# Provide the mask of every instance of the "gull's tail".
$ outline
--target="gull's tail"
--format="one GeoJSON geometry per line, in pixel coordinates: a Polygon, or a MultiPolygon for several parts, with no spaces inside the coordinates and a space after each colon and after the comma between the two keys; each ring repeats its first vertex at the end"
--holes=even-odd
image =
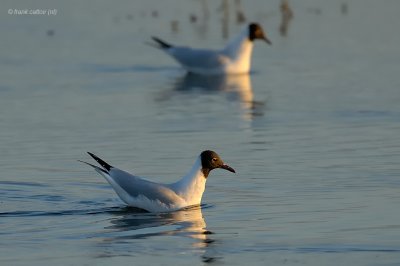
{"type": "Polygon", "coordinates": [[[155,47],[162,49],[167,49],[173,47],[172,45],[164,41],[157,37],[154,37],[153,35],[152,39],[157,43],[155,43],[155,47]]]}

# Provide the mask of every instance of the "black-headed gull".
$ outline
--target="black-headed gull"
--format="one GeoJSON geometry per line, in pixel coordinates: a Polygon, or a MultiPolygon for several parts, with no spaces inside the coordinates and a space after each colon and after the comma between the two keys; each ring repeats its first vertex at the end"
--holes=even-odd
{"type": "Polygon", "coordinates": [[[217,153],[213,151],[207,150],[200,154],[190,171],[180,180],[171,184],[163,184],[152,182],[119,169],[110,165],[92,153],[87,153],[98,162],[101,167],[86,162],[80,161],[91,166],[108,181],[121,199],[128,205],[146,210],[150,212],[168,212],[178,210],[190,206],[200,204],[205,188],[206,181],[210,171],[217,168],[221,168],[229,171],[235,173],[235,170],[223,162],[217,153]]]}
{"type": "Polygon", "coordinates": [[[181,64],[183,68],[192,73],[205,75],[238,74],[249,73],[251,65],[251,57],[253,46],[253,41],[259,39],[263,40],[269,44],[272,44],[266,36],[261,26],[256,23],[251,23],[241,32],[226,45],[226,47],[221,50],[216,50],[196,49],[188,47],[178,46],[173,45],[166,42],[157,37],[152,37],[155,42],[154,46],[161,49],[174,58],[177,62],[181,64]]]}

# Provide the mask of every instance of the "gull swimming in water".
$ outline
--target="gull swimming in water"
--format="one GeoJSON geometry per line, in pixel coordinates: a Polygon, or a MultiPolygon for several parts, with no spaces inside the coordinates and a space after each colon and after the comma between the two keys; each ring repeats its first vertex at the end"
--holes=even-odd
{"type": "Polygon", "coordinates": [[[263,40],[269,44],[272,44],[266,36],[261,26],[257,23],[252,23],[247,26],[221,50],[194,49],[194,48],[173,45],[166,42],[157,37],[151,37],[156,42],[152,45],[156,47],[168,54],[178,62],[185,69],[189,72],[197,74],[206,75],[239,74],[249,73],[251,65],[251,58],[253,47],[253,42],[258,39],[263,40]]]}
{"type": "Polygon", "coordinates": [[[213,151],[208,150],[201,152],[190,171],[180,180],[171,184],[164,184],[156,183],[129,173],[112,166],[107,163],[92,153],[88,153],[101,167],[82,161],[80,161],[91,166],[108,181],[118,195],[127,205],[146,210],[150,212],[168,212],[178,210],[189,206],[200,205],[203,193],[204,193],[207,179],[211,170],[219,168],[235,173],[235,170],[223,162],[217,153],[213,151]]]}

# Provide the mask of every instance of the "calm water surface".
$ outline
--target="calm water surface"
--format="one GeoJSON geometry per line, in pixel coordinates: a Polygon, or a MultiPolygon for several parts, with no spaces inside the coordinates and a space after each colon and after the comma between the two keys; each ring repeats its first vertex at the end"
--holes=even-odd
{"type": "Polygon", "coordinates": [[[186,75],[169,57],[144,44],[154,34],[172,42],[202,47],[220,47],[244,25],[237,25],[234,1],[230,2],[229,12],[223,12],[220,1],[171,1],[98,1],[95,5],[78,1],[5,1],[0,16],[1,41],[0,48],[0,265],[200,265],[204,264],[243,265],[398,265],[400,260],[400,76],[399,0],[291,1],[294,17],[288,22],[286,35],[280,32],[282,25],[279,1],[242,1],[241,7],[248,21],[260,21],[274,44],[255,43],[252,74],[223,78],[202,78],[186,75]],[[150,214],[126,207],[102,177],[76,160],[89,160],[86,151],[92,151],[116,166],[160,182],[172,182],[187,172],[198,154],[205,149],[214,149],[237,171],[237,175],[215,170],[208,180],[203,206],[167,214],[150,214]],[[57,16],[7,15],[7,9],[57,9],[57,16]]]}

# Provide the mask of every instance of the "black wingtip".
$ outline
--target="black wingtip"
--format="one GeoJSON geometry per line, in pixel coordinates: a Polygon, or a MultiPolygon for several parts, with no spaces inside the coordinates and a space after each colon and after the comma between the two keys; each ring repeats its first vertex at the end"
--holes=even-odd
{"type": "Polygon", "coordinates": [[[157,42],[158,45],[160,45],[160,48],[165,49],[171,48],[172,46],[172,45],[164,41],[157,37],[152,36],[152,39],[156,42],[157,42]]]}
{"type": "Polygon", "coordinates": [[[97,170],[99,170],[107,174],[109,173],[105,170],[97,166],[87,162],[81,160],[77,160],[77,161],[88,165],[92,167],[97,170]]]}
{"type": "Polygon", "coordinates": [[[108,171],[110,171],[113,167],[98,157],[92,153],[90,152],[86,152],[104,168],[108,171]]]}

